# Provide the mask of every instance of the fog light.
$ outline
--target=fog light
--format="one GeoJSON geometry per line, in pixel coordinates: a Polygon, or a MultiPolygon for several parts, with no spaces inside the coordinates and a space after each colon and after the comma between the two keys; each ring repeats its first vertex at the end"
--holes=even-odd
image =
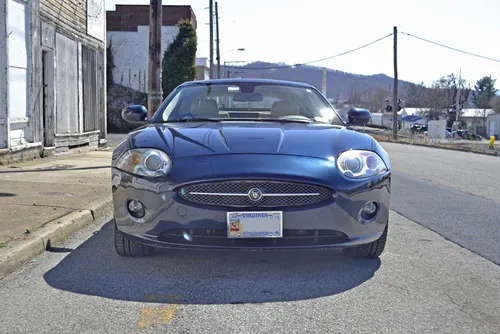
{"type": "Polygon", "coordinates": [[[137,218],[139,219],[144,217],[145,215],[145,209],[143,205],[140,201],[136,200],[130,200],[128,203],[128,209],[129,213],[132,217],[137,218]]]}
{"type": "Polygon", "coordinates": [[[367,202],[363,207],[360,212],[360,218],[364,221],[369,221],[375,218],[376,215],[378,210],[378,206],[377,203],[373,202],[367,202]]]}

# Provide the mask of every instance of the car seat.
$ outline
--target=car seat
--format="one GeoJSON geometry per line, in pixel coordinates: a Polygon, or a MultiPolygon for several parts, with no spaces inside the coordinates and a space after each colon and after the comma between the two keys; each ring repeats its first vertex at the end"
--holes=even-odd
{"type": "Polygon", "coordinates": [[[271,110],[271,116],[274,117],[278,118],[291,115],[300,115],[300,109],[298,104],[290,101],[277,101],[273,103],[271,110]]]}

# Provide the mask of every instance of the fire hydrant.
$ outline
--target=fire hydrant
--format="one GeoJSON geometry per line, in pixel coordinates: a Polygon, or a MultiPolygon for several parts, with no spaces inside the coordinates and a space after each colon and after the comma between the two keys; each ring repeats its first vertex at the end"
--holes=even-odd
{"type": "Polygon", "coordinates": [[[492,149],[494,148],[495,136],[490,136],[489,148],[492,149]]]}

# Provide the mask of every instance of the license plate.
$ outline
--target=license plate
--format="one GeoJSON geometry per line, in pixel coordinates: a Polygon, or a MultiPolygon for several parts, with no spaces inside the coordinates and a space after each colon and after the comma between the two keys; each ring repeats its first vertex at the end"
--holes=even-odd
{"type": "Polygon", "coordinates": [[[228,238],[282,238],[282,217],[283,213],[278,211],[274,211],[270,212],[227,212],[227,234],[228,238]]]}

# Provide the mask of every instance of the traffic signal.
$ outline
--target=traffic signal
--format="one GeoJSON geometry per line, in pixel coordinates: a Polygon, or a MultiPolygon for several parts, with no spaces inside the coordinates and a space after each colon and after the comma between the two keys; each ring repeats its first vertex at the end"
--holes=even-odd
{"type": "MultiPolygon", "coordinates": [[[[385,106],[385,111],[388,112],[392,112],[392,106],[393,105],[389,104],[385,106]]],[[[398,100],[398,111],[401,111],[402,107],[401,108],[401,103],[403,103],[403,100],[399,99],[398,100]]],[[[385,99],[385,102],[389,103],[392,101],[389,99],[385,99]]]]}
{"type": "Polygon", "coordinates": [[[450,109],[448,113],[451,114],[456,114],[457,112],[457,105],[455,104],[451,104],[453,105],[449,105],[449,109],[450,109]]]}

